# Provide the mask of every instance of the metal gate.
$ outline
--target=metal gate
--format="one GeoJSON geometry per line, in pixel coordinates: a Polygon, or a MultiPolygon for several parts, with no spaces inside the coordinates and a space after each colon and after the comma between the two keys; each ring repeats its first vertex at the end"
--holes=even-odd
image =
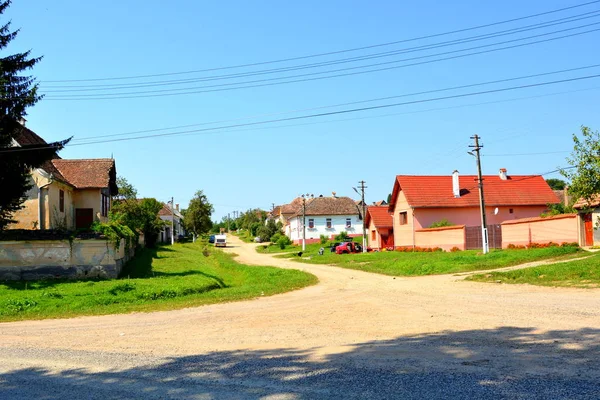
{"type": "MultiPolygon", "coordinates": [[[[482,231],[481,226],[475,226],[473,227],[466,227],[465,230],[466,240],[465,247],[467,250],[482,249],[482,231]]],[[[502,234],[501,225],[487,225],[488,237],[488,244],[490,249],[495,248],[502,248],[502,234]]]]}

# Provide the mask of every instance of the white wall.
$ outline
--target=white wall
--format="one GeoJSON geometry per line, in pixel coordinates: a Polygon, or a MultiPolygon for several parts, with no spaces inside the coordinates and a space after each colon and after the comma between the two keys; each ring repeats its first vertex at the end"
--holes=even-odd
{"type": "MultiPolygon", "coordinates": [[[[329,238],[333,235],[337,235],[343,231],[344,231],[351,235],[358,234],[362,234],[362,220],[359,219],[359,215],[324,215],[314,216],[306,215],[306,239],[319,239],[320,235],[324,235],[329,238]],[[331,230],[326,228],[326,222],[327,218],[331,218],[332,226],[331,230]],[[350,217],[351,223],[351,228],[346,228],[346,219],[350,217]],[[309,219],[314,219],[314,229],[309,228],[309,219]]],[[[302,239],[302,216],[298,217],[294,217],[289,220],[289,230],[286,228],[286,233],[292,241],[297,241],[302,239]]]]}

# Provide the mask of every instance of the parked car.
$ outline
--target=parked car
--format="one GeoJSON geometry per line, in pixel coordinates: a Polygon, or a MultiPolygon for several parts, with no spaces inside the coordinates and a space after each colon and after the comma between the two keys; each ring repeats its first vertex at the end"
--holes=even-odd
{"type": "Polygon", "coordinates": [[[212,244],[215,242],[215,235],[210,235],[209,238],[208,242],[212,244]]]}
{"type": "Polygon", "coordinates": [[[336,247],[336,254],[358,253],[362,252],[362,246],[353,242],[344,242],[342,243],[336,247]]]}
{"type": "Polygon", "coordinates": [[[254,242],[257,243],[262,243],[262,239],[261,238],[257,236],[257,237],[254,238],[254,242]]]}
{"type": "Polygon", "coordinates": [[[332,253],[336,252],[336,247],[340,245],[341,244],[343,243],[339,242],[334,242],[330,248],[330,250],[332,253]]]}

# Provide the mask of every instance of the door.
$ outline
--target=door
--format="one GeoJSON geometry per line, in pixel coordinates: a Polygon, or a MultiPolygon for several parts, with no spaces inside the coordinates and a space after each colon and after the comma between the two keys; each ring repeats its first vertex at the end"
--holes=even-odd
{"type": "Polygon", "coordinates": [[[393,233],[389,233],[387,234],[383,234],[381,235],[382,241],[382,246],[383,248],[394,247],[394,238],[393,233]]]}
{"type": "Polygon", "coordinates": [[[594,244],[593,231],[594,231],[593,226],[592,213],[587,213],[589,214],[583,214],[584,225],[585,237],[585,246],[591,246],[594,244]]]}
{"type": "Polygon", "coordinates": [[[90,228],[94,220],[93,215],[93,209],[89,208],[84,209],[82,208],[77,208],[75,211],[76,229],[86,229],[90,228]]]}

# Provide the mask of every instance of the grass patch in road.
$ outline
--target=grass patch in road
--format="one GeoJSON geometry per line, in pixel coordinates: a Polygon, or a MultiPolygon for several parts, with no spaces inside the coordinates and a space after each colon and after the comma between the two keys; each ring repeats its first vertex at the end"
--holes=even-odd
{"type": "Polygon", "coordinates": [[[506,267],[534,261],[557,258],[561,259],[573,257],[581,251],[578,247],[569,246],[563,247],[540,248],[520,250],[492,250],[489,254],[484,255],[477,251],[441,252],[424,253],[412,252],[381,252],[337,255],[326,251],[323,256],[319,256],[316,251],[306,251],[301,258],[293,254],[284,254],[280,256],[306,263],[317,264],[329,264],[345,268],[354,269],[394,276],[417,276],[475,271],[506,267]]]}
{"type": "Polygon", "coordinates": [[[0,321],[71,317],[75,316],[126,313],[136,311],[144,312],[173,309],[266,296],[301,288],[316,283],[318,278],[304,272],[268,267],[247,266],[235,262],[230,255],[209,247],[205,249],[205,243],[196,242],[152,249],[142,249],[124,268],[121,279],[113,280],[67,281],[63,280],[0,282],[0,321]]]}
{"type": "Polygon", "coordinates": [[[544,286],[555,286],[589,288],[600,288],[600,254],[594,254],[584,259],[511,271],[501,272],[493,272],[486,274],[477,274],[466,279],[479,282],[496,282],[516,284],[528,284],[544,286]]]}

